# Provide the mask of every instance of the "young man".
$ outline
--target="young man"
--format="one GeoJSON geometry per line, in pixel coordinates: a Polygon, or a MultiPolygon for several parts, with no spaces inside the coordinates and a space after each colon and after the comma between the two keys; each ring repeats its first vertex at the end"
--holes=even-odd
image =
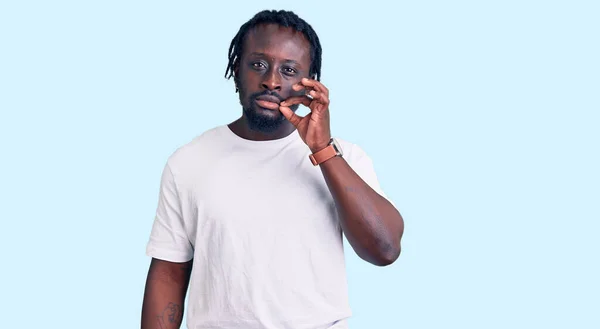
{"type": "Polygon", "coordinates": [[[234,122],[211,129],[180,148],[168,160],[162,175],[158,207],[147,249],[151,261],[142,308],[142,328],[179,328],[183,314],[183,304],[189,287],[187,318],[188,328],[268,329],[347,329],[346,319],[351,315],[347,292],[342,233],[361,258],[375,265],[384,266],[393,263],[400,254],[400,242],[404,227],[402,217],[380,188],[370,158],[355,144],[330,136],[329,91],[320,81],[321,45],[312,27],[292,12],[262,11],[245,24],[231,42],[226,78],[233,77],[242,107],[242,116],[234,122]],[[294,113],[300,105],[307,106],[311,112],[302,118],[294,113]]]}

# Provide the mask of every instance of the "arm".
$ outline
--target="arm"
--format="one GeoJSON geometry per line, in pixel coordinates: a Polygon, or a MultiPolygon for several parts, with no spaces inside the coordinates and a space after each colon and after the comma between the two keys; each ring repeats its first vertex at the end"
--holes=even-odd
{"type": "MultiPolygon", "coordinates": [[[[402,217],[392,204],[370,187],[349,165],[343,158],[335,157],[320,164],[322,172],[336,205],[340,219],[342,228],[349,242],[359,257],[375,265],[383,266],[391,264],[400,256],[400,242],[404,229],[404,225],[402,217]]],[[[307,94],[302,96],[293,96],[280,103],[279,110],[293,126],[297,129],[300,136],[314,154],[327,146],[331,137],[330,129],[329,96],[329,90],[318,81],[304,78],[292,87],[296,91],[305,90],[307,94]],[[310,108],[311,112],[303,117],[299,116],[292,111],[290,105],[302,104],[310,108]]]]}
{"type": "Polygon", "coordinates": [[[335,202],[342,228],[349,242],[359,257],[375,265],[384,266],[391,264],[399,257],[401,250],[401,238],[403,234],[404,226],[403,218],[394,206],[365,183],[342,157],[334,157],[320,164],[323,175],[335,202]]]}
{"type": "Polygon", "coordinates": [[[152,258],[147,277],[143,301],[141,321],[141,329],[171,329],[180,328],[183,317],[184,303],[190,277],[192,266],[192,261],[181,263],[175,263],[152,258]]]}

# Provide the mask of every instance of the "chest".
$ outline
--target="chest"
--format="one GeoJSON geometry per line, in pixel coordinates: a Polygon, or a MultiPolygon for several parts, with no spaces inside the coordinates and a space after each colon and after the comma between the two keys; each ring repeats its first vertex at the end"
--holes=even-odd
{"type": "Polygon", "coordinates": [[[315,239],[326,239],[339,233],[339,226],[334,201],[319,168],[314,166],[304,157],[284,157],[252,160],[247,157],[243,160],[232,157],[216,163],[200,177],[193,192],[197,210],[197,226],[202,235],[202,241],[212,240],[216,237],[234,241],[258,241],[264,239],[306,242],[315,239]]]}

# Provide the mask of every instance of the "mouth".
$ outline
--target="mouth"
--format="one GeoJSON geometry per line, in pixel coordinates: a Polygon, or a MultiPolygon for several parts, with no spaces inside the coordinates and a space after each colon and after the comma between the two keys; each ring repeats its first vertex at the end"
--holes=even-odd
{"type": "Polygon", "coordinates": [[[255,102],[259,107],[268,109],[273,110],[278,110],[279,108],[280,101],[277,97],[273,96],[260,96],[256,98],[255,102]]]}

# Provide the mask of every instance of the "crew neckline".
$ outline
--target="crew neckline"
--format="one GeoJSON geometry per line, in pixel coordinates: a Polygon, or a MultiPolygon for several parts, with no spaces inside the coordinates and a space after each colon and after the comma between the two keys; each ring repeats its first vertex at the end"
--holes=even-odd
{"type": "Polygon", "coordinates": [[[273,147],[283,145],[300,139],[297,129],[296,128],[293,132],[286,136],[278,139],[261,141],[246,139],[234,133],[231,129],[228,124],[226,124],[221,126],[221,129],[227,137],[235,142],[254,147],[273,147]]]}

